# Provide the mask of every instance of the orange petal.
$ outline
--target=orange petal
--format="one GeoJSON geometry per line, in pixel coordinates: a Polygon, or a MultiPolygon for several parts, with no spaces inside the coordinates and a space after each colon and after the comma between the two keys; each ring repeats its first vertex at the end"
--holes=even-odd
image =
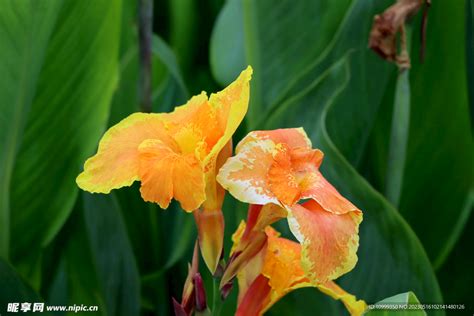
{"type": "MultiPolygon", "coordinates": [[[[301,265],[302,253],[302,248],[300,244],[280,237],[278,233],[269,226],[266,230],[267,240],[266,251],[263,263],[255,265],[261,268],[261,276],[264,276],[271,290],[269,294],[261,300],[265,303],[258,306],[259,310],[255,315],[260,315],[264,313],[280,299],[285,295],[294,290],[305,287],[315,287],[324,293],[343,303],[352,316],[358,316],[362,315],[366,308],[365,302],[346,292],[336,284],[331,281],[321,284],[317,282],[312,282],[307,276],[301,265]]],[[[254,290],[251,292],[255,283],[263,283],[263,279],[257,277],[249,272],[252,267],[250,262],[239,275],[239,294],[244,298],[239,302],[240,306],[244,305],[245,297],[255,296],[260,295],[254,290]]]]}
{"type": "MultiPolygon", "coordinates": [[[[279,237],[279,233],[269,226],[265,230],[267,240],[264,248],[243,267],[238,274],[239,288],[238,315],[261,315],[266,311],[285,295],[294,290],[305,287],[315,287],[324,293],[337,300],[341,300],[349,312],[353,316],[360,316],[366,310],[366,305],[364,301],[358,300],[352,295],[346,292],[336,284],[331,281],[324,283],[314,282],[307,277],[306,272],[301,266],[302,252],[302,246],[294,241],[279,237]]],[[[233,237],[234,246],[238,247],[247,226],[242,222],[233,237]]]]}
{"type": "Polygon", "coordinates": [[[298,148],[311,148],[312,146],[311,142],[303,128],[288,128],[284,129],[268,130],[258,131],[254,131],[250,133],[241,141],[237,147],[237,153],[241,150],[238,146],[242,147],[250,142],[269,139],[276,144],[282,143],[288,145],[289,149],[298,148]]]}
{"type": "Polygon", "coordinates": [[[224,227],[224,218],[221,210],[197,210],[193,212],[198,230],[199,244],[203,258],[207,266],[211,273],[215,272],[220,259],[223,247],[224,227]]]}
{"type": "Polygon", "coordinates": [[[247,315],[261,315],[280,299],[289,292],[295,289],[311,285],[305,276],[300,264],[301,256],[301,246],[297,243],[277,236],[280,234],[268,226],[264,233],[268,236],[266,245],[259,254],[249,261],[247,265],[238,273],[239,289],[239,305],[238,310],[243,311],[247,311],[251,310],[253,314],[244,314],[247,315]]]}
{"type": "Polygon", "coordinates": [[[302,245],[303,249],[302,256],[302,265],[305,273],[312,282],[323,283],[335,279],[353,269],[357,261],[357,253],[359,239],[358,232],[359,225],[362,220],[362,212],[356,211],[343,214],[335,214],[327,211],[320,206],[316,201],[311,200],[301,205],[296,204],[292,207],[287,209],[289,215],[288,220],[291,231],[302,245]]]}
{"type": "Polygon", "coordinates": [[[217,171],[225,162],[232,154],[232,141],[229,141],[222,149],[218,156],[216,160],[206,166],[206,168],[210,168],[206,172],[206,200],[201,208],[204,210],[211,210],[222,209],[222,207],[226,191],[222,187],[216,180],[217,171]]]}
{"type": "Polygon", "coordinates": [[[269,283],[275,293],[273,294],[274,299],[279,298],[302,283],[309,283],[301,266],[301,246],[295,242],[284,238],[278,237],[277,232],[269,227],[266,231],[268,239],[267,251],[264,264],[262,271],[263,275],[269,278],[269,283]]]}
{"type": "MultiPolygon", "coordinates": [[[[274,204],[267,204],[262,206],[254,225],[253,230],[256,231],[265,231],[266,227],[287,216],[287,210],[282,207],[278,205],[274,204]]],[[[250,213],[250,208],[255,207],[254,205],[250,205],[249,211],[250,213]]],[[[250,217],[248,220],[250,226],[250,217]]]]}
{"type": "Polygon", "coordinates": [[[313,169],[305,174],[304,179],[301,183],[301,187],[302,191],[301,195],[301,199],[312,199],[319,203],[326,211],[336,214],[344,214],[350,212],[358,211],[357,207],[345,198],[329,183],[317,169],[313,169]]]}
{"type": "Polygon", "coordinates": [[[157,139],[168,145],[170,148],[177,149],[173,139],[167,133],[163,123],[162,115],[158,114],[136,113],[129,116],[108,130],[104,135],[99,143],[98,152],[92,157],[87,160],[84,166],[84,171],[77,177],[76,182],[81,189],[91,192],[104,193],[108,193],[113,189],[131,185],[135,181],[139,179],[139,157],[138,147],[145,139],[157,139]]]}
{"type": "Polygon", "coordinates": [[[267,178],[268,172],[274,161],[273,154],[276,149],[276,145],[270,139],[265,140],[259,140],[250,142],[243,146],[237,145],[241,148],[234,157],[229,158],[220,170],[217,177],[217,181],[236,198],[246,203],[264,205],[268,203],[279,204],[278,200],[271,191],[267,178]]]}
{"type": "MultiPolygon", "coordinates": [[[[311,143],[302,128],[282,129],[270,131],[258,131],[249,133],[237,146],[237,155],[231,158],[227,162],[221,169],[217,179],[228,191],[238,199],[244,202],[263,205],[268,203],[292,205],[300,199],[301,195],[300,183],[304,177],[298,171],[309,164],[317,168],[322,160],[322,153],[317,150],[311,150],[311,143]]],[[[304,174],[307,170],[301,170],[304,174]]]]}
{"type": "MultiPolygon", "coordinates": [[[[256,271],[251,275],[257,275],[260,271],[255,264],[256,263],[251,263],[255,258],[261,256],[259,254],[265,246],[266,242],[266,236],[264,232],[260,231],[252,232],[251,238],[244,241],[239,239],[239,243],[235,243],[232,251],[232,255],[222,277],[220,285],[221,288],[234,278],[243,268],[249,266],[252,271],[256,271]]],[[[246,274],[248,274],[248,268],[243,270],[247,270],[246,274]]]]}
{"type": "Polygon", "coordinates": [[[261,272],[266,252],[266,236],[263,232],[264,239],[259,251],[251,257],[247,256],[244,252],[246,247],[241,245],[248,242],[242,240],[243,236],[247,230],[247,224],[242,220],[237,229],[232,236],[233,245],[231,251],[230,261],[224,272],[221,282],[221,287],[234,278],[236,273],[238,272],[237,276],[239,287],[239,293],[238,302],[240,302],[255,279],[261,272]],[[247,258],[236,265],[235,259],[242,256],[247,258]]]}
{"type": "Polygon", "coordinates": [[[276,146],[276,149],[273,155],[274,160],[268,172],[268,183],[271,190],[281,203],[288,205],[292,205],[300,199],[300,189],[295,172],[292,167],[292,161],[290,153],[290,148],[285,144],[281,143],[276,146]]]}
{"type": "Polygon", "coordinates": [[[167,208],[170,202],[173,197],[180,202],[183,209],[187,211],[192,211],[198,208],[205,200],[205,187],[204,174],[201,165],[195,156],[191,154],[185,155],[178,154],[173,151],[163,143],[157,140],[147,140],[140,144],[139,149],[140,166],[139,171],[141,182],[141,193],[144,200],[158,203],[163,208],[167,208]]]}
{"type": "Polygon", "coordinates": [[[287,214],[286,210],[279,206],[272,204],[268,204],[264,206],[258,205],[250,205],[248,213],[247,225],[242,221],[239,227],[232,237],[234,243],[231,252],[231,257],[225,270],[221,280],[221,286],[223,286],[229,282],[245,266],[251,264],[250,262],[260,252],[265,245],[267,237],[266,238],[265,228],[269,225],[286,216],[287,214]]]}

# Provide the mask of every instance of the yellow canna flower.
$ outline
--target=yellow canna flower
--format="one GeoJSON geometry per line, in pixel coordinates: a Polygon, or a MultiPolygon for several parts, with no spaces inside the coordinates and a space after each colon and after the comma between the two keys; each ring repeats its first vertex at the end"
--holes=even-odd
{"type": "Polygon", "coordinates": [[[78,186],[84,190],[95,193],[108,193],[113,189],[131,185],[135,181],[141,181],[141,194],[144,200],[157,203],[163,208],[167,208],[173,198],[180,202],[182,209],[194,213],[198,227],[201,251],[209,269],[214,272],[221,254],[224,225],[221,209],[225,192],[216,181],[216,174],[220,167],[232,153],[231,137],[243,119],[247,111],[249,98],[249,83],[253,70],[249,66],[236,80],[226,88],[208,98],[204,92],[191,98],[185,105],[177,107],[172,113],[134,113],[109,129],[101,139],[97,153],[86,161],[83,172],[76,179],[78,186]]]}
{"type": "Polygon", "coordinates": [[[266,226],[282,218],[287,218],[290,229],[302,246],[301,264],[306,276],[315,284],[324,284],[335,279],[353,269],[357,261],[358,235],[358,228],[362,218],[362,212],[350,202],[342,196],[337,191],[322,175],[319,170],[323,157],[322,151],[312,149],[311,142],[302,128],[257,131],[249,133],[237,146],[235,156],[229,159],[220,170],[217,179],[220,184],[239,200],[252,204],[249,213],[249,224],[250,228],[235,251],[240,255],[234,257],[225,271],[221,285],[230,281],[262,245],[262,234],[266,226]],[[307,201],[298,205],[299,200],[307,201]]]}
{"type": "MultiPolygon", "coordinates": [[[[315,282],[310,279],[300,265],[302,248],[300,244],[284,238],[279,237],[279,233],[268,225],[265,230],[266,241],[261,249],[237,274],[239,289],[237,316],[252,316],[261,315],[285,295],[294,290],[306,287],[315,287],[322,292],[343,303],[351,315],[356,316],[362,315],[367,306],[365,302],[357,299],[352,295],[346,292],[333,281],[322,283],[315,282]]],[[[233,236],[234,247],[238,247],[247,225],[243,221],[233,236]]]]}

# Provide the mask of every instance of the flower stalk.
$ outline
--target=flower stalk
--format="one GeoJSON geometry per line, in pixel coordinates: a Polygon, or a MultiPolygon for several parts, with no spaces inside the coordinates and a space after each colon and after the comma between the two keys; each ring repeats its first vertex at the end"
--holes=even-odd
{"type": "Polygon", "coordinates": [[[140,77],[139,84],[140,103],[142,111],[148,113],[152,111],[152,98],[151,91],[152,69],[152,52],[151,48],[153,19],[153,0],[139,0],[138,14],[139,26],[138,30],[139,34],[140,77]]]}

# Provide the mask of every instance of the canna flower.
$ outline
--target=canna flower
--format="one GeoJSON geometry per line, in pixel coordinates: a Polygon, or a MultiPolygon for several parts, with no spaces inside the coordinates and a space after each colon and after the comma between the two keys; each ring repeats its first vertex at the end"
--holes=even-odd
{"type": "Polygon", "coordinates": [[[191,98],[185,105],[177,107],[172,113],[134,113],[109,129],[101,139],[97,153],[86,161],[83,172],[76,179],[78,186],[84,190],[95,193],[108,193],[113,189],[131,185],[135,181],[141,181],[140,191],[144,200],[156,203],[165,209],[174,197],[185,211],[193,212],[198,228],[199,242],[204,259],[211,272],[215,271],[222,251],[224,224],[221,209],[225,192],[216,181],[217,171],[232,153],[231,137],[243,119],[247,111],[249,98],[249,82],[253,71],[249,66],[235,81],[222,91],[207,97],[205,92],[191,98]]]}
{"type": "Polygon", "coordinates": [[[350,202],[338,193],[336,189],[324,178],[319,169],[323,159],[323,153],[317,149],[312,149],[311,142],[302,128],[267,131],[256,131],[249,134],[238,144],[235,156],[230,158],[220,170],[217,179],[220,184],[239,200],[251,204],[247,229],[236,247],[222,278],[221,287],[231,281],[266,244],[267,238],[265,231],[267,226],[282,218],[286,218],[291,231],[301,245],[301,257],[300,264],[305,277],[313,284],[324,285],[353,269],[357,261],[358,235],[358,228],[362,218],[362,212],[350,202]]]}
{"type": "MultiPolygon", "coordinates": [[[[264,246],[259,251],[237,275],[239,290],[238,305],[236,316],[261,315],[286,294],[297,289],[307,287],[314,287],[333,298],[342,302],[351,315],[362,315],[366,308],[365,301],[357,300],[354,296],[346,292],[333,281],[328,281],[324,283],[317,283],[308,278],[301,266],[301,245],[293,241],[279,237],[279,233],[267,225],[264,232],[266,239],[264,246]]],[[[242,237],[246,231],[246,225],[243,221],[233,236],[234,247],[238,247],[242,237]]]]}

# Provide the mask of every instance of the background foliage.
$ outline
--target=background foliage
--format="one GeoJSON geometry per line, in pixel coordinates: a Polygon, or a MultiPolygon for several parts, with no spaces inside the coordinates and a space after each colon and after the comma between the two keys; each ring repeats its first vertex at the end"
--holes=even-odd
{"type": "MultiPolygon", "coordinates": [[[[434,0],[429,15],[425,63],[418,60],[420,16],[412,18],[412,67],[403,89],[397,87],[397,69],[366,48],[372,17],[393,3],[389,0],[257,0],[155,1],[153,51],[153,111],[169,111],[202,90],[213,92],[230,82],[248,63],[254,67],[249,113],[234,139],[235,143],[251,130],[303,126],[316,146],[326,152],[322,171],[339,190],[364,211],[358,266],[339,281],[344,288],[370,303],[412,290],[422,303],[463,303],[472,315],[474,304],[471,290],[474,274],[472,244],[474,224],[471,214],[474,196],[472,112],[474,107],[474,22],[474,0],[434,0]],[[400,136],[407,144],[406,150],[392,142],[392,125],[407,133],[400,136]],[[404,100],[405,114],[393,110],[395,100],[404,100]],[[394,168],[389,159],[391,153],[406,165],[394,168]],[[400,194],[391,195],[391,188],[397,188],[400,194]]],[[[100,315],[171,314],[171,296],[179,299],[196,233],[192,216],[186,215],[174,203],[166,212],[141,200],[136,184],[105,196],[79,192],[74,180],[86,158],[93,153],[104,130],[139,109],[138,80],[137,8],[135,0],[23,0],[0,1],[0,237],[0,313],[5,312],[6,302],[44,300],[50,304],[79,304],[100,305],[100,315]]],[[[269,311],[271,315],[308,315],[316,310],[325,315],[345,313],[340,304],[309,288],[292,293],[269,311]]],[[[229,237],[246,213],[245,207],[228,196],[225,205],[227,254],[230,246],[229,237]]],[[[236,290],[224,304],[225,314],[232,314],[236,298],[236,290]]],[[[210,275],[204,275],[211,295],[210,275]]]]}

